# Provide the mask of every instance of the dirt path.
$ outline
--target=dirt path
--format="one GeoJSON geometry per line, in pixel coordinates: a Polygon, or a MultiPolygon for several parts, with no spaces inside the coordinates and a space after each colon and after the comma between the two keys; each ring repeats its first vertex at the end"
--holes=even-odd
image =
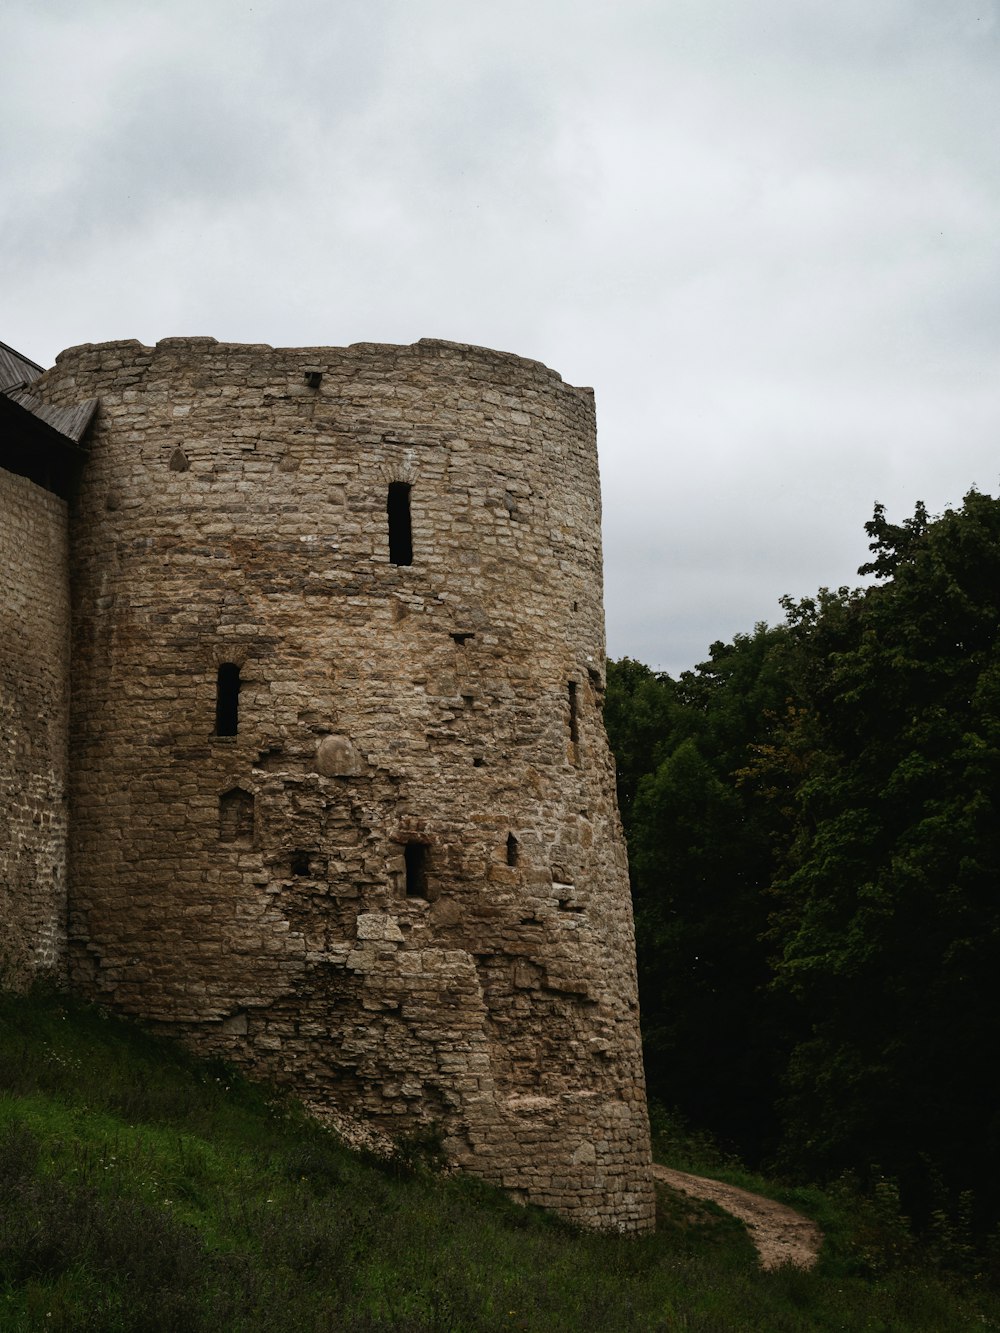
{"type": "Polygon", "coordinates": [[[814,1222],[789,1207],[731,1185],[654,1164],[654,1177],[672,1188],[693,1197],[712,1201],[741,1220],[747,1227],[764,1269],[773,1269],[785,1264],[807,1269],[815,1265],[822,1242],[822,1234],[814,1222]]]}

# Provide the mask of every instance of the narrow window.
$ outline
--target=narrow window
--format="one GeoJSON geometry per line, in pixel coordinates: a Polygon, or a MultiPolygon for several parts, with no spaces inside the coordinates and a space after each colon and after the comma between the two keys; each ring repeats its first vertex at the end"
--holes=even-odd
{"type": "Polygon", "coordinates": [[[238,729],[238,714],[240,683],[240,667],[232,662],[219,665],[217,679],[216,720],[215,734],[219,736],[236,736],[238,729]]]}
{"type": "Polygon", "coordinates": [[[402,482],[393,482],[389,484],[387,504],[389,539],[389,553],[391,563],[401,566],[410,566],[413,561],[411,517],[410,510],[410,485],[402,482]]]}
{"type": "Polygon", "coordinates": [[[309,876],[311,867],[310,864],[310,857],[308,852],[300,851],[294,851],[291,856],[291,871],[293,876],[309,876]]]}
{"type": "Polygon", "coordinates": [[[406,897],[426,899],[427,895],[427,845],[416,842],[410,842],[405,845],[404,851],[406,886],[406,897]]]}
{"type": "Polygon", "coordinates": [[[518,841],[514,834],[510,833],[507,838],[506,847],[506,859],[508,867],[515,867],[518,862],[519,848],[518,841]]]}
{"type": "Polygon", "coordinates": [[[570,741],[574,746],[578,744],[579,738],[577,685],[574,681],[568,682],[569,717],[570,741]]]}

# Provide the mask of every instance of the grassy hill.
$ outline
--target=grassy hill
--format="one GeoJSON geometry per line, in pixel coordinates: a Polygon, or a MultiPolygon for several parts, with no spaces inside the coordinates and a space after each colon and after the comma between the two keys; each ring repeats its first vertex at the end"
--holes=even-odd
{"type": "Polygon", "coordinates": [[[248,1084],[223,1066],[203,1063],[125,1023],[56,994],[0,995],[0,1331],[255,1333],[333,1330],[672,1330],[931,1330],[1000,1329],[1000,1314],[977,1273],[945,1280],[910,1252],[898,1219],[854,1211],[814,1190],[796,1197],[818,1216],[829,1238],[816,1271],[762,1273],[741,1226],[711,1208],[662,1192],[657,1235],[639,1239],[582,1234],[540,1210],[524,1209],[474,1179],[438,1176],[423,1163],[427,1145],[416,1144],[395,1164],[354,1155],[282,1095],[248,1084]]]}

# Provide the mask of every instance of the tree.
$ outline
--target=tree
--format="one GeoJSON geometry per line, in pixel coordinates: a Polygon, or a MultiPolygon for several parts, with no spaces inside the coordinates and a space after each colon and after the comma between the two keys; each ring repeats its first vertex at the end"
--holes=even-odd
{"type": "Polygon", "coordinates": [[[771,929],[776,983],[801,1014],[786,1077],[784,1156],[796,1169],[824,1173],[876,1163],[901,1179],[911,1205],[930,1207],[930,1178],[940,1176],[956,1191],[976,1187],[985,1172],[1000,1168],[1000,1139],[995,1052],[1000,1044],[1000,742],[1000,502],[971,491],[960,508],[931,521],[922,505],[901,527],[888,524],[880,505],[867,529],[877,558],[864,568],[886,582],[827,606],[817,615],[791,607],[807,668],[799,676],[804,698],[798,740],[811,754],[796,793],[796,835],[774,886],[776,909],[771,929]]]}
{"type": "Polygon", "coordinates": [[[1000,501],[972,490],[959,508],[932,519],[922,504],[900,525],[890,523],[881,504],[866,527],[873,558],[860,572],[876,575],[875,586],[784,601],[785,624],[712,645],[706,662],[675,681],[628,661],[609,666],[609,733],[619,758],[619,782],[630,847],[647,1077],[652,1092],[755,1158],[773,1148],[795,1174],[824,1177],[875,1167],[898,1178],[906,1205],[927,1218],[949,1193],[977,1192],[980,1223],[1000,1219],[1000,1075],[1000,612],[1000,501]]]}
{"type": "Polygon", "coordinates": [[[763,942],[768,906],[764,893],[772,874],[772,804],[740,776],[756,744],[764,744],[785,704],[785,684],[779,659],[784,634],[759,625],[753,634],[711,645],[709,660],[676,682],[628,660],[609,664],[607,725],[618,763],[619,797],[629,841],[646,1071],[651,1093],[755,1158],[771,1145],[778,1045],[770,1015],[783,1001],[768,992],[767,950],[763,942]]]}

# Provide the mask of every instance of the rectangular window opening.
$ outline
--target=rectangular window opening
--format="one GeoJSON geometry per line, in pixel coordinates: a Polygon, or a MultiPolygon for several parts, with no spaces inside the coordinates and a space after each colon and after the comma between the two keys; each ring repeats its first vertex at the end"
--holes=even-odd
{"type": "Polygon", "coordinates": [[[578,695],[578,689],[576,681],[569,681],[568,686],[570,740],[574,746],[578,744],[579,738],[578,695]]]}
{"type": "Polygon", "coordinates": [[[408,842],[404,849],[406,892],[408,898],[427,899],[427,860],[428,848],[426,844],[415,842],[408,842]]]}
{"type": "Polygon", "coordinates": [[[239,696],[240,690],[240,667],[232,663],[223,663],[218,667],[216,705],[216,721],[215,734],[219,736],[236,736],[238,731],[239,696]]]}
{"type": "Polygon", "coordinates": [[[401,482],[391,482],[388,489],[387,508],[389,540],[389,555],[391,563],[400,566],[408,566],[413,564],[412,533],[410,503],[411,485],[401,482]]]}

